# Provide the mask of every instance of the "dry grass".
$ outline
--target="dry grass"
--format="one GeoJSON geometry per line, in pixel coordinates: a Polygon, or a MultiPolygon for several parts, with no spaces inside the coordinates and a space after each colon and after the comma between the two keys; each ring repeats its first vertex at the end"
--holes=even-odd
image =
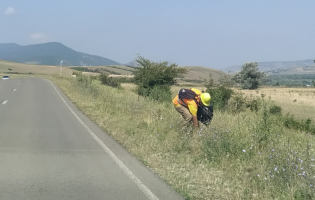
{"type": "MultiPolygon", "coordinates": [[[[58,66],[35,65],[17,63],[5,61],[0,60],[0,73],[11,73],[15,72],[23,74],[30,74],[51,75],[56,74],[57,76],[60,72],[60,67],[58,66]]],[[[68,67],[64,67],[63,65],[62,70],[62,74],[65,75],[71,75],[73,70],[68,67]]]]}
{"type": "MultiPolygon", "coordinates": [[[[173,187],[188,199],[293,199],[302,184],[304,191],[310,191],[309,182],[302,179],[286,163],[286,159],[298,157],[304,160],[305,170],[309,176],[314,175],[314,169],[309,167],[310,159],[315,156],[313,146],[308,146],[309,143],[314,144],[315,138],[302,132],[286,129],[271,116],[263,121],[264,111],[256,113],[248,112],[232,115],[227,113],[215,112],[215,119],[209,128],[204,127],[203,130],[193,131],[181,128],[181,118],[171,104],[161,104],[139,97],[130,90],[119,90],[101,85],[96,80],[88,87],[75,81],[75,79],[53,78],[54,81],[82,111],[96,123],[110,134],[133,154],[157,173],[173,187]],[[263,124],[268,124],[269,138],[267,143],[260,143],[255,139],[261,134],[265,134],[266,128],[263,124]],[[275,168],[287,169],[289,177],[281,171],[276,173],[275,168]],[[286,183],[290,183],[291,187],[287,190],[286,183]],[[290,150],[297,153],[291,155],[290,150]],[[271,160],[269,156],[273,156],[276,158],[271,160]],[[129,96],[126,102],[125,96],[129,96]],[[241,151],[246,149],[246,153],[241,151]]],[[[133,85],[124,85],[129,88],[133,85]]],[[[174,92],[179,88],[173,88],[174,92]]],[[[303,168],[301,162],[299,166],[303,168]]]]}
{"type": "Polygon", "coordinates": [[[108,76],[110,77],[114,77],[127,78],[132,78],[135,76],[133,75],[118,75],[112,74],[108,76]]]}
{"type": "Polygon", "coordinates": [[[101,66],[85,67],[92,70],[99,69],[100,71],[109,72],[114,72],[115,74],[122,75],[132,75],[132,72],[134,69],[130,67],[117,65],[111,65],[107,66],[101,66]]]}
{"type": "Polygon", "coordinates": [[[210,74],[212,75],[212,78],[216,81],[218,81],[221,76],[226,75],[223,71],[221,71],[209,68],[196,66],[188,66],[190,67],[185,67],[189,69],[189,71],[185,77],[186,79],[193,80],[201,80],[208,79],[210,74]]]}
{"type": "Polygon", "coordinates": [[[305,119],[309,118],[315,121],[315,89],[313,88],[261,88],[257,90],[242,90],[242,93],[249,96],[261,96],[261,94],[265,94],[267,98],[269,98],[274,101],[280,106],[282,107],[284,115],[286,113],[293,114],[296,118],[301,119],[305,119]]]}
{"type": "Polygon", "coordinates": [[[54,78],[53,80],[84,113],[96,123],[103,128],[134,155],[160,175],[164,179],[168,181],[173,187],[184,195],[190,196],[194,199],[208,199],[212,197],[219,199],[224,199],[229,196],[232,197],[231,187],[234,188],[233,184],[225,188],[217,185],[224,180],[224,173],[217,169],[213,169],[208,167],[206,162],[195,163],[195,154],[199,154],[202,141],[196,133],[193,137],[186,135],[180,131],[179,117],[177,112],[173,109],[172,105],[157,104],[139,97],[130,90],[126,90],[118,92],[113,88],[102,86],[95,82],[95,87],[98,87],[101,95],[97,97],[87,94],[75,85],[69,85],[69,79],[62,79],[54,78]],[[189,153],[185,150],[181,151],[181,145],[188,145],[193,152],[189,153]],[[125,101],[125,96],[128,96],[128,101],[125,101]],[[179,138],[182,143],[178,144],[179,138]]]}
{"type": "Polygon", "coordinates": [[[136,85],[132,83],[121,83],[122,88],[126,89],[127,90],[134,90],[136,87],[136,85]]]}

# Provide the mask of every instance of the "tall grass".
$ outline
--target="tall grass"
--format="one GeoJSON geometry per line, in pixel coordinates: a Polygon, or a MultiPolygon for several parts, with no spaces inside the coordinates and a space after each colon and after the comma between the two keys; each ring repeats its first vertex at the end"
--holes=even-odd
{"type": "Polygon", "coordinates": [[[310,199],[315,198],[313,185],[315,184],[314,163],[315,154],[314,149],[315,140],[313,135],[298,130],[285,128],[283,118],[276,114],[271,114],[270,109],[274,104],[267,99],[261,98],[261,105],[257,111],[251,112],[249,108],[245,112],[233,113],[215,111],[213,120],[210,127],[202,127],[197,130],[190,128],[182,129],[182,120],[180,115],[176,112],[171,103],[159,103],[137,96],[133,91],[113,88],[103,85],[98,80],[84,81],[75,79],[54,77],[52,79],[71,100],[88,116],[143,162],[156,172],[187,199],[310,199]]]}

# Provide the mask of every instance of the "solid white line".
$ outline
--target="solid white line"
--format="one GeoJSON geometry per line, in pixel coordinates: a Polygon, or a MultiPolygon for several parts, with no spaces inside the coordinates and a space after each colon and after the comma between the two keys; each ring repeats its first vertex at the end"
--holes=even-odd
{"type": "Polygon", "coordinates": [[[3,105],[7,103],[9,101],[7,100],[6,100],[2,102],[3,105]]]}
{"type": "Polygon", "coordinates": [[[79,117],[71,108],[64,99],[58,91],[56,87],[50,82],[52,86],[53,86],[60,97],[65,104],[71,112],[77,119],[81,124],[88,132],[97,142],[110,156],[116,163],[124,172],[138,187],[150,200],[159,200],[141,181],[141,180],[134,175],[123,163],[104,143],[93,133],[90,129],[79,117]]]}

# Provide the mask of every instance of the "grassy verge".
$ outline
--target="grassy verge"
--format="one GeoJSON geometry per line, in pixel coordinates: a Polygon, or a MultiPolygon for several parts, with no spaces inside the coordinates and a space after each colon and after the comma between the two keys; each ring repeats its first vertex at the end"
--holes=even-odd
{"type": "Polygon", "coordinates": [[[80,79],[54,77],[52,79],[69,98],[91,119],[105,130],[132,153],[164,179],[187,199],[314,199],[314,160],[315,156],[314,147],[314,136],[307,133],[284,128],[282,118],[269,113],[269,100],[264,100],[261,108],[256,112],[245,112],[234,114],[219,112],[214,113],[214,119],[210,127],[203,127],[199,130],[182,129],[180,115],[176,112],[171,103],[162,104],[139,97],[130,90],[112,88],[107,86],[101,85],[99,81],[89,81],[88,78],[80,79]]]}

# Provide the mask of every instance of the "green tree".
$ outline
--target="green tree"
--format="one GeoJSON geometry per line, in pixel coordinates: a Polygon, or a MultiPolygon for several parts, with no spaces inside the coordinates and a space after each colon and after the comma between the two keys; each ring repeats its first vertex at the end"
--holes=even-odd
{"type": "Polygon", "coordinates": [[[242,66],[242,70],[238,73],[234,75],[233,79],[236,83],[240,83],[243,89],[256,89],[263,83],[267,80],[267,77],[265,72],[259,72],[259,68],[258,63],[254,62],[249,62],[251,63],[246,63],[242,66]]]}
{"type": "Polygon", "coordinates": [[[137,67],[133,73],[134,75],[134,81],[137,86],[137,93],[142,96],[150,97],[155,100],[161,100],[166,101],[171,99],[171,95],[170,86],[176,84],[176,77],[187,73],[188,69],[186,68],[178,67],[178,65],[174,63],[170,63],[166,61],[157,63],[144,58],[139,55],[136,60],[140,67],[137,67]]]}

